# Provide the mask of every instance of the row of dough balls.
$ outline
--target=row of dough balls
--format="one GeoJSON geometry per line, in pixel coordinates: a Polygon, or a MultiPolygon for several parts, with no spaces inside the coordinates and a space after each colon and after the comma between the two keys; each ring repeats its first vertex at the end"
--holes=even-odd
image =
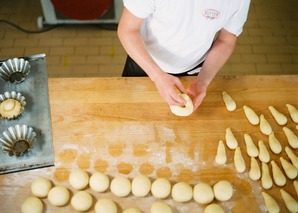
{"type": "MultiPolygon", "coordinates": [[[[174,201],[179,202],[189,202],[192,198],[198,203],[202,204],[211,204],[208,207],[206,207],[204,212],[210,212],[209,208],[214,211],[211,212],[224,212],[221,206],[211,203],[215,198],[219,201],[225,201],[230,200],[233,194],[233,188],[231,183],[225,180],[219,181],[212,187],[208,184],[202,182],[195,185],[194,188],[189,184],[185,182],[179,182],[173,185],[165,178],[159,178],[151,183],[150,179],[146,176],[142,175],[137,175],[131,182],[127,177],[121,176],[113,178],[111,182],[105,173],[96,172],[90,176],[90,180],[88,173],[81,169],[76,169],[69,175],[69,182],[72,187],[78,190],[83,190],[89,185],[91,189],[97,192],[106,192],[110,186],[111,193],[119,197],[126,197],[131,193],[137,197],[144,197],[151,193],[155,198],[164,199],[171,195],[174,201]],[[217,211],[213,209],[218,209],[217,211]]],[[[33,181],[31,188],[32,194],[36,197],[30,197],[22,204],[22,212],[25,213],[32,212],[32,201],[35,210],[42,210],[43,208],[42,202],[38,199],[47,197],[49,202],[55,206],[64,206],[70,201],[70,194],[68,189],[63,186],[56,186],[52,187],[51,181],[42,177],[40,177],[33,181]]],[[[71,199],[71,204],[73,208],[79,211],[86,211],[90,209],[93,202],[92,196],[87,191],[78,191],[71,199]]],[[[103,208],[115,209],[115,213],[117,210],[116,205],[113,205],[113,201],[104,200],[98,200],[95,206],[95,212],[103,212],[103,208]]],[[[172,212],[171,207],[164,203],[158,202],[159,203],[151,206],[151,213],[161,213],[172,212]]],[[[124,212],[129,213],[130,211],[124,212]]],[[[112,213],[113,211],[108,212],[112,213]]]]}

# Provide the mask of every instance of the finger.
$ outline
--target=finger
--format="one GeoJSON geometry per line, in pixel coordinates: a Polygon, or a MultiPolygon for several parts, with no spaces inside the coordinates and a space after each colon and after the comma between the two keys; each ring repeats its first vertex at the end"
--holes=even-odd
{"type": "Polygon", "coordinates": [[[196,110],[201,104],[205,96],[205,95],[201,93],[201,94],[195,97],[193,101],[194,106],[194,110],[196,110]]]}
{"type": "Polygon", "coordinates": [[[177,89],[178,89],[180,93],[186,93],[186,91],[184,87],[179,78],[176,77],[175,85],[177,89]]]}
{"type": "Polygon", "coordinates": [[[175,105],[184,106],[185,106],[186,102],[187,101],[176,93],[174,92],[171,96],[171,97],[173,101],[174,103],[175,101],[175,105]]]}

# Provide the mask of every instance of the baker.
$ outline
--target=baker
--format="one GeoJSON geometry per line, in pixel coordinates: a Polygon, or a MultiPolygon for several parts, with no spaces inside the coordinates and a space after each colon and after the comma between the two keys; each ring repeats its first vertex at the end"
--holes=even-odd
{"type": "Polygon", "coordinates": [[[194,105],[194,111],[200,105],[206,95],[208,86],[215,76],[230,57],[234,49],[238,37],[241,33],[248,14],[250,0],[177,0],[123,0],[124,4],[123,12],[118,27],[118,36],[128,55],[123,71],[122,76],[148,76],[155,84],[157,89],[166,102],[170,105],[184,106],[187,102],[179,94],[184,93],[191,97],[194,105]],[[190,83],[186,89],[184,87],[178,77],[188,75],[197,75],[197,78],[190,83]]]}

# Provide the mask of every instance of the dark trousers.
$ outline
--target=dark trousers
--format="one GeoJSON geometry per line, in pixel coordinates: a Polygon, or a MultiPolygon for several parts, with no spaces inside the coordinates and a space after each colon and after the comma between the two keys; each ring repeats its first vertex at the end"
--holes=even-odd
{"type": "MultiPolygon", "coordinates": [[[[141,77],[148,76],[144,70],[132,59],[131,60],[130,56],[127,56],[126,62],[124,68],[122,75],[122,77],[141,77]]],[[[201,63],[192,69],[182,73],[176,74],[172,74],[170,75],[179,76],[194,76],[198,75],[198,73],[194,74],[188,74],[189,71],[196,69],[202,66],[203,64],[203,62],[201,63]]]]}

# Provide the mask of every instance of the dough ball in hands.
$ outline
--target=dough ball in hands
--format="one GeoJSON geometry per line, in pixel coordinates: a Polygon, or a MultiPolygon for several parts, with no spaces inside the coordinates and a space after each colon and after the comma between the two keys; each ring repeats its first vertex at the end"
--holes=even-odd
{"type": "Polygon", "coordinates": [[[41,200],[39,198],[35,197],[28,197],[22,204],[21,209],[22,213],[42,213],[43,211],[43,204],[41,200]]]}
{"type": "Polygon", "coordinates": [[[215,198],[219,201],[227,201],[231,199],[233,194],[233,188],[230,182],[229,182],[225,180],[222,180],[218,182],[213,186],[213,190],[215,198]]]}
{"type": "Polygon", "coordinates": [[[123,176],[117,176],[119,177],[115,177],[111,182],[110,188],[112,193],[117,196],[120,197],[124,197],[128,195],[131,191],[131,183],[129,179],[123,176]]]}
{"type": "Polygon", "coordinates": [[[171,213],[173,212],[171,208],[171,207],[164,203],[160,202],[157,202],[153,203],[150,209],[150,213],[171,213]]]}
{"type": "Polygon", "coordinates": [[[47,197],[50,190],[52,186],[52,185],[51,181],[46,178],[42,177],[38,177],[40,178],[35,179],[32,184],[31,186],[31,190],[33,195],[40,198],[44,198],[47,197]]]}
{"type": "Polygon", "coordinates": [[[185,106],[170,105],[171,112],[176,115],[179,116],[187,116],[191,115],[194,109],[194,106],[192,101],[190,97],[186,94],[179,94],[179,96],[183,98],[186,102],[185,106]]]}
{"type": "Polygon", "coordinates": [[[193,192],[192,188],[188,183],[184,182],[179,182],[175,184],[172,189],[172,197],[174,201],[179,202],[186,202],[191,200],[192,198],[193,192]]]}
{"type": "Polygon", "coordinates": [[[164,178],[158,178],[152,183],[151,188],[151,192],[154,197],[159,199],[163,199],[168,197],[170,195],[171,191],[171,185],[170,181],[164,178]]]}
{"type": "Polygon", "coordinates": [[[90,209],[92,205],[93,201],[92,197],[88,192],[84,191],[79,191],[73,196],[71,200],[71,204],[74,209],[78,211],[86,211],[90,209]]]}
{"type": "Polygon", "coordinates": [[[100,199],[96,202],[95,207],[95,212],[98,213],[117,213],[117,207],[114,201],[109,199],[100,199]]]}
{"type": "Polygon", "coordinates": [[[90,176],[89,185],[91,189],[97,192],[102,192],[106,191],[109,187],[110,182],[108,176],[100,172],[96,172],[90,176]]]}
{"type": "Polygon", "coordinates": [[[137,175],[132,181],[132,194],[137,197],[143,197],[147,195],[150,191],[151,187],[151,182],[149,178],[147,176],[143,175],[137,175]]]}
{"type": "Polygon", "coordinates": [[[87,186],[89,182],[89,175],[83,170],[81,169],[77,169],[73,171],[70,174],[69,178],[69,182],[72,187],[76,189],[81,190],[87,187],[87,186]]]}
{"type": "Polygon", "coordinates": [[[66,187],[62,186],[54,186],[50,191],[48,195],[48,199],[51,204],[55,206],[63,206],[67,204],[70,198],[70,194],[68,189],[66,187]]]}

